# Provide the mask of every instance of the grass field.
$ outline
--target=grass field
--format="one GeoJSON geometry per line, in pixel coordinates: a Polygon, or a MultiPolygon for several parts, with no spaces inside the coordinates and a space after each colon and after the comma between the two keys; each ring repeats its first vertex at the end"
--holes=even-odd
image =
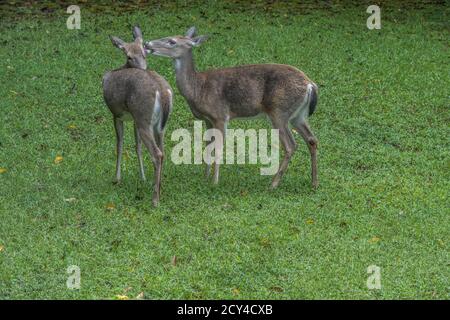
{"type": "MultiPolygon", "coordinates": [[[[382,6],[382,30],[367,30],[367,5],[316,5],[237,8],[232,2],[211,4],[150,6],[125,12],[93,6],[81,10],[81,30],[67,30],[65,8],[38,10],[15,8],[20,15],[5,9],[0,25],[0,298],[109,299],[142,296],[147,299],[244,299],[348,299],[449,299],[449,183],[450,179],[449,144],[449,8],[444,5],[382,6]],[[319,190],[311,190],[308,150],[297,134],[298,149],[278,190],[269,191],[271,176],[260,176],[258,165],[222,165],[220,185],[214,187],[203,177],[203,165],[174,165],[168,156],[164,169],[161,203],[157,209],[151,207],[151,179],[143,184],[139,180],[131,126],[127,125],[122,185],[113,185],[115,158],[115,138],[110,114],[103,101],[100,79],[105,72],[123,65],[124,57],[108,40],[110,33],[130,41],[132,25],[139,24],[146,40],[182,33],[192,24],[211,38],[195,51],[198,70],[242,64],[274,62],[297,66],[321,87],[318,108],[309,123],[319,139],[319,190]],[[78,265],[81,271],[81,290],[66,289],[67,266],[78,265]],[[381,267],[381,290],[369,290],[366,284],[370,264],[381,267]]],[[[194,119],[175,85],[173,66],[168,59],[149,57],[149,67],[166,77],[175,90],[175,102],[166,137],[166,151],[169,156],[174,143],[170,139],[171,131],[182,127],[192,129],[194,119]]],[[[249,122],[232,122],[230,128],[271,128],[267,121],[257,120],[249,122]]],[[[151,178],[151,163],[145,153],[147,178],[151,178]]]]}

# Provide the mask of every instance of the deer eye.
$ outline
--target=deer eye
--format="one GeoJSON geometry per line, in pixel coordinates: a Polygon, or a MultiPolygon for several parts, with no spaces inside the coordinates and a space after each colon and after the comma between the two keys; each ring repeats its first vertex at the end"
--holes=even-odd
{"type": "Polygon", "coordinates": [[[176,41],[172,40],[174,39],[169,39],[168,42],[168,44],[172,46],[176,44],[176,41]]]}

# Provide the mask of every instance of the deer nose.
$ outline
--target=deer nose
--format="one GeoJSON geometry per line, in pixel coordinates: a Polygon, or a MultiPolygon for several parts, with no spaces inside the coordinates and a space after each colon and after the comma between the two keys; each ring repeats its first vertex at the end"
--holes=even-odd
{"type": "Polygon", "coordinates": [[[149,41],[146,43],[147,44],[145,45],[150,47],[154,45],[154,42],[153,41],[149,41]]]}

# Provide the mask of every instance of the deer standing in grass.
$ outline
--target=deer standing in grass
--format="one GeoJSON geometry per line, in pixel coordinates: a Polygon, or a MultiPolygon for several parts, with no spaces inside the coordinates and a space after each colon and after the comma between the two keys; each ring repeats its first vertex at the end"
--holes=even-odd
{"type": "MultiPolygon", "coordinates": [[[[198,46],[208,38],[204,36],[195,36],[196,30],[192,26],[184,36],[174,36],[146,42],[145,46],[152,54],[172,58],[174,62],[177,85],[181,93],[186,99],[194,116],[205,121],[207,127],[218,129],[225,136],[227,124],[231,119],[255,117],[262,114],[267,116],[271,121],[274,128],[279,130],[279,137],[285,152],[283,160],[272,181],[272,189],[277,187],[297,146],[289,127],[289,122],[302,137],[308,146],[311,157],[311,164],[312,184],[315,189],[318,185],[317,170],[317,147],[318,141],[310,129],[307,120],[314,112],[317,102],[317,86],[301,71],[291,66],[279,64],[267,64],[247,65],[200,72],[196,71],[191,48],[198,46]]],[[[214,140],[209,143],[215,143],[214,182],[218,184],[220,160],[222,156],[223,142],[214,140]]],[[[207,165],[206,176],[210,175],[210,167],[207,165]]]]}
{"type": "Polygon", "coordinates": [[[154,206],[158,206],[160,194],[161,175],[164,153],[164,131],[172,106],[172,89],[165,79],[155,72],[147,70],[146,57],[147,53],[143,46],[143,40],[141,30],[137,26],[133,30],[134,42],[127,43],[116,37],[111,37],[112,44],[122,50],[127,58],[126,64],[120,68],[106,73],[103,78],[103,88],[104,100],[112,113],[117,141],[117,156],[115,182],[121,182],[121,162],[123,147],[124,121],[134,121],[134,131],[136,143],[136,150],[139,163],[140,177],[145,181],[145,176],[142,155],[142,141],[149,152],[154,166],[154,191],[152,201],[154,206]]]}

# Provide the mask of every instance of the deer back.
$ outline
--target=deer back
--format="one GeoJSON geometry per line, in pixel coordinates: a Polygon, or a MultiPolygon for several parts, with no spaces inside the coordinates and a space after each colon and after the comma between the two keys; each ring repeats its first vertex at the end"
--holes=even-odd
{"type": "Polygon", "coordinates": [[[155,101],[159,96],[161,110],[156,110],[157,112],[161,111],[163,128],[170,112],[171,99],[172,91],[169,84],[159,75],[155,72],[133,68],[122,68],[106,73],[103,79],[103,93],[105,101],[111,111],[115,116],[125,120],[131,120],[130,116],[134,119],[139,119],[147,122],[151,120],[152,114],[154,113],[155,101]]]}

